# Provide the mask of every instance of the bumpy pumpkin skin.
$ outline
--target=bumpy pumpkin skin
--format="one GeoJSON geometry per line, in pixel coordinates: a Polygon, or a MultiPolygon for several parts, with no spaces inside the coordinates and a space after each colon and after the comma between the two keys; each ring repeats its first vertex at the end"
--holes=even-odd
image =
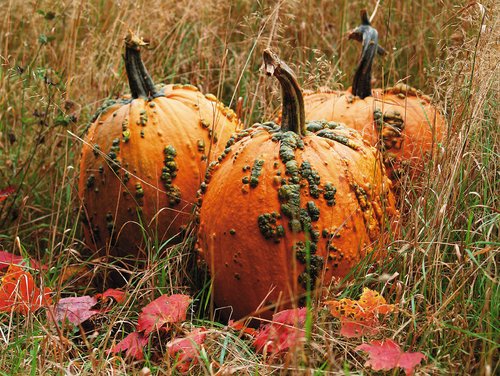
{"type": "MultiPolygon", "coordinates": [[[[377,158],[377,152],[355,131],[334,123],[314,122],[308,125],[309,132],[302,136],[271,123],[258,124],[230,140],[220,162],[209,169],[206,183],[202,185],[201,208],[199,214],[198,250],[208,266],[213,280],[213,298],[217,307],[232,306],[231,318],[240,318],[257,310],[260,305],[267,306],[272,305],[278,310],[289,306],[308,290],[329,282],[335,277],[343,277],[368,253],[385,243],[389,216],[397,218],[390,182],[377,158]],[[310,267],[308,267],[306,241],[310,244],[310,267]]],[[[263,316],[271,315],[270,310],[259,313],[263,316]]]]}
{"type": "Polygon", "coordinates": [[[403,174],[410,173],[411,178],[422,171],[424,162],[436,153],[438,143],[442,141],[445,133],[446,125],[443,117],[430,102],[427,96],[419,94],[417,90],[406,85],[401,84],[384,90],[378,89],[372,90],[372,96],[363,99],[352,95],[350,91],[341,92],[337,91],[322,92],[306,94],[304,98],[306,115],[306,120],[321,120],[341,122],[359,131],[364,138],[372,145],[380,149],[383,153],[385,164],[391,179],[398,179],[403,174]]]}
{"type": "Polygon", "coordinates": [[[353,87],[346,91],[326,91],[315,93],[307,93],[304,99],[306,120],[321,120],[341,122],[357,130],[374,146],[382,151],[389,177],[397,182],[402,175],[408,174],[412,179],[421,173],[425,162],[437,152],[437,147],[444,137],[446,126],[444,118],[430,102],[430,98],[412,87],[402,84],[384,90],[371,88],[371,72],[373,60],[377,53],[382,54],[386,52],[378,44],[378,31],[371,26],[365,9],[361,13],[361,24],[349,34],[349,38],[362,42],[362,53],[353,81],[353,87]]]}
{"type": "Polygon", "coordinates": [[[126,98],[106,104],[99,112],[89,130],[82,151],[80,164],[79,195],[84,207],[84,231],[87,245],[102,255],[125,256],[144,258],[145,254],[139,254],[143,249],[145,239],[157,239],[161,242],[177,236],[191,220],[198,187],[204,178],[207,163],[221,153],[225,144],[239,124],[233,111],[225,107],[211,95],[204,95],[191,85],[166,85],[150,97],[126,98]]]}

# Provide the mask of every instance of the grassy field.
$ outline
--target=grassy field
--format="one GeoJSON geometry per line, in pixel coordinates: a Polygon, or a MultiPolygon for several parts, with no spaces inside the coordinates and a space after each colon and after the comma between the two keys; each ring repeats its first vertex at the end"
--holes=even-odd
{"type": "MultiPolygon", "coordinates": [[[[143,1],[68,0],[36,1],[4,0],[0,22],[0,190],[12,186],[16,191],[0,204],[0,249],[33,258],[47,265],[49,269],[34,273],[37,283],[52,288],[57,298],[99,292],[95,282],[107,266],[93,261],[84,247],[77,188],[81,139],[93,114],[104,100],[127,93],[122,41],[129,28],[150,41],[150,49],[142,54],[148,69],[158,83],[191,83],[207,93],[213,93],[233,109],[239,96],[244,98],[242,120],[247,126],[260,119],[273,119],[279,110],[278,88],[259,72],[262,49],[272,47],[297,73],[303,88],[348,87],[359,55],[359,44],[347,40],[345,32],[358,25],[360,8],[374,9],[376,1],[340,0],[283,1],[219,0],[143,1]],[[62,279],[74,266],[88,265],[88,272],[62,279]]],[[[465,374],[490,375],[499,374],[500,306],[498,275],[500,242],[499,75],[499,5],[495,0],[480,2],[442,0],[394,1],[381,1],[373,23],[380,33],[380,44],[390,53],[374,62],[375,87],[390,85],[401,80],[428,93],[446,116],[448,127],[440,158],[429,166],[419,182],[402,187],[403,234],[389,249],[390,260],[371,270],[359,270],[353,278],[331,288],[331,296],[357,297],[364,286],[381,292],[399,310],[384,333],[407,349],[423,352],[428,358],[417,374],[465,374]]],[[[249,341],[212,320],[206,283],[191,278],[192,243],[163,247],[131,278],[127,302],[83,328],[56,328],[44,314],[22,315],[0,313],[0,374],[133,374],[147,366],[153,373],[170,374],[175,371],[173,360],[158,358],[153,348],[163,344],[150,344],[144,362],[127,361],[106,353],[113,341],[130,332],[141,307],[162,293],[187,293],[196,299],[188,324],[210,329],[199,364],[191,370],[196,374],[376,374],[363,366],[363,358],[353,350],[360,341],[348,341],[337,335],[338,325],[320,303],[314,304],[314,321],[307,344],[271,364],[253,350],[249,341]]]]}

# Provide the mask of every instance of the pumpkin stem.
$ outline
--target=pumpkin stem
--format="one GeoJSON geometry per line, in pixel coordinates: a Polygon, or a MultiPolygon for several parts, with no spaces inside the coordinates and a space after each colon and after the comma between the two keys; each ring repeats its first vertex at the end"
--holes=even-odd
{"type": "Polygon", "coordinates": [[[282,91],[282,114],[281,129],[284,131],[292,131],[302,136],[306,134],[304,102],[301,89],[293,72],[289,66],[285,63],[274,53],[269,48],[263,51],[263,69],[267,75],[276,77],[280,83],[282,91]]]}
{"type": "Polygon", "coordinates": [[[361,25],[349,33],[348,38],[362,42],[362,50],[360,60],[353,80],[352,89],[352,94],[361,98],[371,96],[371,76],[372,64],[376,53],[382,55],[386,53],[384,49],[378,45],[378,33],[376,29],[371,26],[367,12],[364,8],[361,12],[361,25]]]}
{"type": "Polygon", "coordinates": [[[145,67],[141,58],[140,47],[148,44],[130,31],[129,33],[125,38],[125,56],[124,56],[126,71],[131,92],[132,98],[136,99],[142,97],[149,98],[155,96],[157,93],[154,83],[145,67]]]}

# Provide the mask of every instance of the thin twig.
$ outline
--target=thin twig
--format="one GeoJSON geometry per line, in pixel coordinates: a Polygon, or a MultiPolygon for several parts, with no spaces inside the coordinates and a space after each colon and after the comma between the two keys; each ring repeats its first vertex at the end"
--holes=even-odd
{"type": "Polygon", "coordinates": [[[380,2],[380,0],[377,0],[377,2],[373,11],[369,19],[370,23],[371,23],[376,15],[380,2]]]}

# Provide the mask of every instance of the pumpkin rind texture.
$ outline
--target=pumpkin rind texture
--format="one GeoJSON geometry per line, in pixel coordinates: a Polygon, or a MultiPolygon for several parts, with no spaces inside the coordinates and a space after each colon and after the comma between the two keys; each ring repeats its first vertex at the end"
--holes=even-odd
{"type": "MultiPolygon", "coordinates": [[[[385,175],[383,166],[377,158],[378,153],[355,131],[333,122],[309,122],[307,132],[302,134],[268,121],[243,131],[229,141],[220,161],[210,167],[201,190],[199,217],[198,248],[201,257],[209,268],[213,282],[213,297],[217,307],[231,307],[231,318],[240,318],[255,312],[260,305],[282,309],[297,301],[306,291],[331,282],[334,277],[344,277],[369,252],[376,248],[382,250],[391,227],[390,218],[397,218],[393,195],[390,190],[391,182],[385,175]]],[[[272,310],[264,310],[259,314],[270,317],[272,310]]]]}
{"type": "Polygon", "coordinates": [[[98,113],[86,136],[80,163],[79,195],[84,207],[84,231],[87,245],[102,255],[145,257],[142,253],[146,242],[156,238],[160,242],[176,237],[192,218],[197,190],[204,177],[207,164],[223,151],[223,147],[239,124],[234,112],[216,100],[213,95],[204,95],[191,85],[167,85],[160,88],[156,87],[154,95],[108,101],[98,113]]]}

